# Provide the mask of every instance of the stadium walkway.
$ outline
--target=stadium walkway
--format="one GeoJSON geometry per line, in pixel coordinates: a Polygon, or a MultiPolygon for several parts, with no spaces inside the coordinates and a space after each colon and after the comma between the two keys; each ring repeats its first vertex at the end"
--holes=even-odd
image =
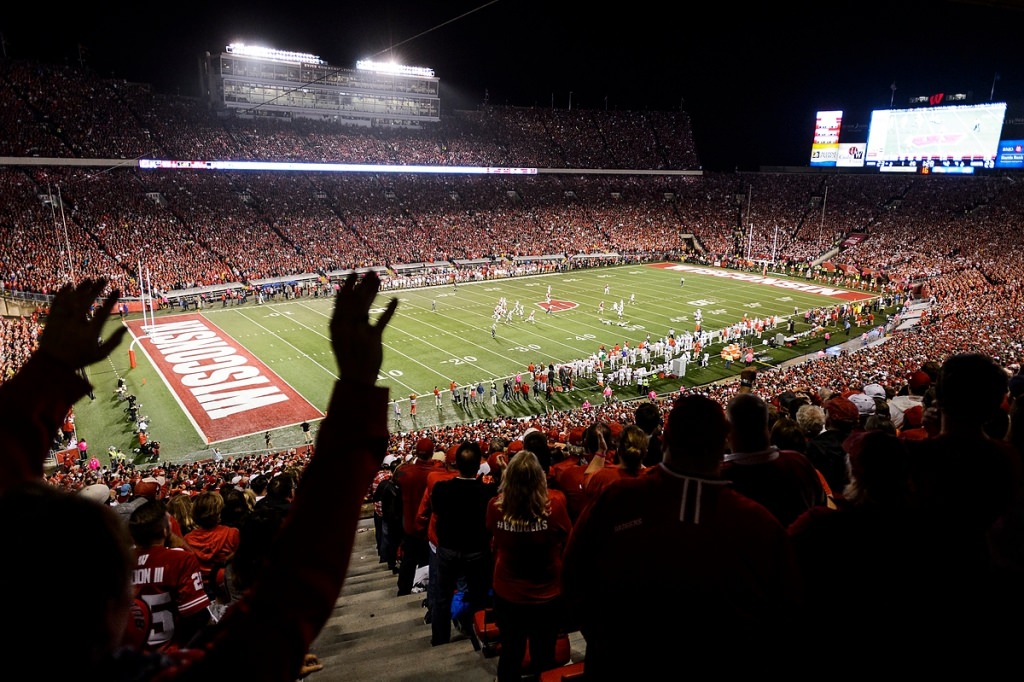
{"type": "MultiPolygon", "coordinates": [[[[395,681],[443,680],[447,682],[489,682],[495,678],[498,659],[475,651],[467,637],[453,629],[453,642],[436,648],[430,645],[431,627],[423,622],[424,609],[420,606],[425,594],[417,593],[397,598],[396,576],[377,559],[372,518],[360,522],[345,584],[332,616],[311,648],[324,665],[324,669],[305,678],[308,682],[395,681]]],[[[585,652],[585,641],[577,631],[570,636],[572,662],[582,660],[585,652]]]]}

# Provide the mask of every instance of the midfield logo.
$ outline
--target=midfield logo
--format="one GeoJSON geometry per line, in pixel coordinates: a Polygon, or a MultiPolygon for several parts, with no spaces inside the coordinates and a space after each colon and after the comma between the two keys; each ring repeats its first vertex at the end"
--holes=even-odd
{"type": "Polygon", "coordinates": [[[578,307],[578,304],[574,302],[555,299],[553,299],[549,302],[538,302],[537,305],[544,310],[549,310],[552,312],[559,312],[569,310],[578,307]]]}

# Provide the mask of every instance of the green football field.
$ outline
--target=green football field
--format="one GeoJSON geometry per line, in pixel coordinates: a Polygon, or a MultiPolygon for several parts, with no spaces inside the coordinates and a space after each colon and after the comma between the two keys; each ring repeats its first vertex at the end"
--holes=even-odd
{"type": "MultiPolygon", "coordinates": [[[[380,312],[387,297],[397,297],[400,305],[385,334],[385,355],[379,383],[388,386],[400,410],[401,427],[389,413],[391,427],[406,430],[500,416],[525,417],[544,411],[577,407],[585,400],[602,400],[593,381],[578,380],[574,391],[555,394],[551,400],[501,403],[492,408],[489,398],[467,410],[453,406],[448,389],[452,380],[459,386],[496,381],[500,393],[505,378],[525,371],[530,362],[546,366],[589,357],[602,345],[631,344],[694,330],[694,311],[702,310],[704,330],[717,330],[747,317],[792,316],[794,311],[839,303],[841,298],[735,279],[746,275],[717,276],[642,265],[613,267],[446,286],[381,292],[380,312]],[[503,296],[510,308],[520,301],[525,315],[494,323],[494,308],[503,296]],[[409,395],[419,395],[415,424],[409,414],[409,395]],[[442,392],[442,410],[436,409],[432,392],[436,385],[442,392]],[[555,309],[545,312],[548,287],[555,309]],[[612,308],[621,301],[624,309],[621,319],[612,308]]],[[[150,436],[160,442],[163,461],[203,458],[216,446],[226,454],[261,450],[265,445],[262,427],[247,436],[207,444],[140,345],[131,346],[137,366],[130,367],[128,340],[109,360],[89,368],[88,374],[95,387],[95,399],[86,398],[75,407],[78,428],[104,463],[107,445],[115,445],[129,454],[135,445],[134,428],[115,392],[117,378],[122,376],[150,419],[150,436]]],[[[203,309],[206,319],[249,352],[320,411],[325,410],[337,371],[327,334],[332,301],[320,298],[301,298],[285,301],[203,309]]],[[[661,394],[685,384],[700,385],[740,372],[742,362],[726,369],[715,344],[707,369],[691,362],[684,377],[655,379],[650,386],[661,394]]],[[[785,328],[785,322],[756,342],[760,364],[774,364],[821,347],[821,341],[807,339],[790,348],[769,348],[763,342],[785,328]]],[[[302,444],[300,427],[283,422],[271,433],[275,449],[302,444]]],[[[624,399],[636,396],[636,385],[616,387],[616,398],[624,399]]],[[[795,332],[807,330],[800,314],[795,332]]],[[[167,315],[158,313],[157,324],[167,315]]]]}

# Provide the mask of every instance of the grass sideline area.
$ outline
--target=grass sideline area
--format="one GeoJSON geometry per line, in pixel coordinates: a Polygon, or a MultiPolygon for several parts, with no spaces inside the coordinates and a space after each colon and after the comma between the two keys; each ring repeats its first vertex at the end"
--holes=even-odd
{"type": "MultiPolygon", "coordinates": [[[[769,273],[776,285],[764,283],[757,274],[672,264],[618,266],[426,288],[382,291],[380,311],[386,299],[395,296],[401,303],[384,337],[385,355],[379,383],[388,386],[401,411],[403,431],[497,417],[526,418],[544,411],[578,408],[584,400],[601,401],[600,386],[577,379],[575,391],[556,393],[551,401],[502,402],[492,409],[489,399],[467,411],[453,406],[448,389],[451,380],[459,385],[497,382],[500,399],[502,382],[533,363],[558,365],[628,341],[632,347],[642,340],[693,331],[695,311],[702,310],[704,330],[717,330],[749,317],[781,316],[780,326],[754,342],[758,366],[775,365],[824,348],[822,336],[808,334],[802,311],[871,296],[867,291],[825,296],[791,287],[816,284],[769,273]],[[779,332],[786,333],[786,319],[795,317],[795,334],[803,336],[791,347],[770,348],[765,342],[779,332]],[[502,296],[510,308],[520,301],[525,315],[496,323],[492,339],[493,311],[502,296]],[[409,416],[409,395],[418,395],[416,424],[409,416]],[[435,385],[442,391],[442,410],[436,410],[432,392],[435,385]],[[549,286],[554,310],[548,314],[544,307],[549,286]],[[622,319],[611,308],[622,300],[622,319]],[[532,310],[535,322],[526,321],[532,310]]],[[[210,457],[215,446],[226,455],[264,450],[264,431],[216,443],[205,443],[139,344],[131,346],[137,366],[129,365],[130,338],[108,360],[87,369],[96,399],[85,398],[74,407],[79,430],[104,465],[108,445],[116,445],[131,457],[136,444],[134,428],[116,394],[117,378],[122,377],[150,419],[150,437],[161,443],[161,460],[173,462],[210,457]]],[[[322,298],[301,298],[223,307],[218,302],[201,313],[320,410],[325,410],[338,370],[329,343],[328,325],[333,300],[322,298]]],[[[718,354],[723,344],[713,344],[708,368],[691,363],[684,377],[653,378],[651,388],[660,394],[725,379],[742,371],[742,361],[727,368],[718,354]]],[[[277,451],[304,443],[298,424],[281,423],[271,433],[277,451]]],[[[858,336],[866,329],[854,327],[847,338],[841,329],[831,328],[833,347],[858,336]]],[[[637,397],[636,386],[616,387],[616,400],[637,397]]],[[[157,325],[168,314],[157,312],[157,325]]]]}

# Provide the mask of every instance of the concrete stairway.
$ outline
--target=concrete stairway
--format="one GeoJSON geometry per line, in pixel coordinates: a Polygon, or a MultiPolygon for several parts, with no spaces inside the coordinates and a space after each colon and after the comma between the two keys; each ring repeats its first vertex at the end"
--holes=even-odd
{"type": "MultiPolygon", "coordinates": [[[[324,665],[324,669],[305,678],[311,682],[382,680],[392,681],[441,680],[448,682],[490,682],[496,675],[497,657],[487,657],[473,649],[468,637],[453,629],[453,642],[436,648],[430,645],[430,626],[423,623],[424,608],[420,606],[425,594],[417,593],[397,598],[396,576],[377,558],[372,520],[364,519],[360,524],[345,585],[332,616],[311,648],[324,665]]],[[[569,636],[573,661],[582,660],[586,643],[577,631],[569,636]]]]}

